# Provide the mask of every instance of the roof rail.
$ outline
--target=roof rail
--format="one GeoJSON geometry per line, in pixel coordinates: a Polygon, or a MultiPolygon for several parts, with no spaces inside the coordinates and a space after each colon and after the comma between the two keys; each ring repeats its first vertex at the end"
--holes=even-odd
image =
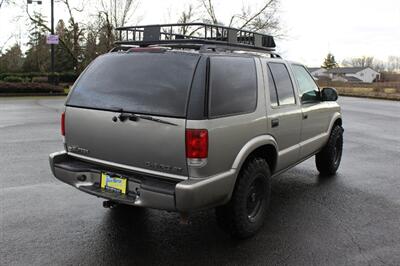
{"type": "Polygon", "coordinates": [[[222,45],[226,47],[233,47],[242,48],[247,50],[266,51],[274,51],[276,46],[273,36],[254,32],[222,26],[203,23],[180,23],[176,24],[164,24],[136,26],[120,27],[115,29],[118,31],[116,45],[136,45],[144,47],[151,45],[162,45],[174,47],[185,46],[191,46],[195,49],[201,49],[201,45],[222,45]]]}

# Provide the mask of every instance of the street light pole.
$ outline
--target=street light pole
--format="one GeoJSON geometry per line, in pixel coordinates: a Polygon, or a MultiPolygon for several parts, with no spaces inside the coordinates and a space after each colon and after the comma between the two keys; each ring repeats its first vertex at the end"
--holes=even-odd
{"type": "MultiPolygon", "coordinates": [[[[51,66],[52,82],[54,86],[56,82],[54,74],[55,60],[55,49],[54,44],[51,44],[51,66]]],[[[51,0],[51,35],[54,35],[54,0],[51,0]]]]}
{"type": "MultiPolygon", "coordinates": [[[[54,85],[56,84],[56,80],[54,76],[55,60],[55,50],[54,43],[51,43],[51,68],[52,84],[54,85]]],[[[54,35],[54,0],[51,0],[51,35],[54,35]]],[[[40,5],[42,4],[42,0],[27,0],[27,7],[28,9],[28,5],[33,3],[34,2],[35,2],[40,5]]]]}

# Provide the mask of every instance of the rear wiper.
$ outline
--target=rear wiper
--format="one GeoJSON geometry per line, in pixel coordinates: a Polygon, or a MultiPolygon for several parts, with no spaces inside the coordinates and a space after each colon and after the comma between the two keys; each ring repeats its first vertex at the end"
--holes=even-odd
{"type": "Polygon", "coordinates": [[[177,126],[178,126],[177,124],[150,116],[144,115],[135,114],[131,113],[126,113],[121,109],[122,112],[118,116],[114,116],[113,119],[114,122],[117,122],[118,118],[121,122],[123,122],[127,120],[134,121],[138,121],[138,119],[142,119],[156,122],[170,125],[177,126]]]}
{"type": "Polygon", "coordinates": [[[155,118],[151,116],[141,115],[134,115],[138,118],[147,120],[156,122],[170,125],[177,126],[178,126],[177,124],[167,121],[161,119],[155,118]]]}

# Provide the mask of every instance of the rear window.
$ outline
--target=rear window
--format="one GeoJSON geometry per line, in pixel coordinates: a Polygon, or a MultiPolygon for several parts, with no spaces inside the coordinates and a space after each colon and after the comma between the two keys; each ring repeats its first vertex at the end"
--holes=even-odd
{"type": "Polygon", "coordinates": [[[71,106],[107,110],[111,110],[122,109],[127,112],[158,115],[165,116],[182,117],[186,117],[186,106],[191,83],[199,56],[191,54],[163,53],[142,53],[120,54],[112,53],[97,58],[87,69],[77,83],[66,105],[71,106]]]}
{"type": "Polygon", "coordinates": [[[216,117],[251,112],[255,110],[257,101],[257,79],[254,58],[234,57],[212,57],[210,60],[210,100],[210,108],[209,112],[211,117],[216,117]]]}

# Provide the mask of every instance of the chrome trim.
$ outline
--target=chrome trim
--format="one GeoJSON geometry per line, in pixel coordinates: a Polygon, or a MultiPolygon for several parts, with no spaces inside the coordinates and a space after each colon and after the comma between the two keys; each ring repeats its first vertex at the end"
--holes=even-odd
{"type": "Polygon", "coordinates": [[[74,157],[102,164],[116,167],[120,168],[134,171],[141,172],[167,178],[173,179],[184,180],[188,180],[188,177],[184,176],[167,173],[142,168],[129,166],[127,165],[115,163],[99,159],[97,159],[70,152],[67,152],[68,155],[74,157]]]}

